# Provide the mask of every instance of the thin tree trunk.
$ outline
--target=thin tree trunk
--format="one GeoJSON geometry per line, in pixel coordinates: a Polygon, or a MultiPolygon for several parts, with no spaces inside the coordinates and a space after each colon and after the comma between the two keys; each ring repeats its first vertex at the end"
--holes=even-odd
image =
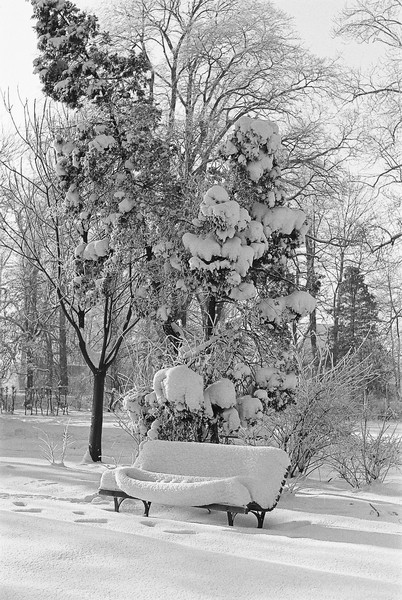
{"type": "Polygon", "coordinates": [[[204,324],[205,340],[209,340],[213,333],[217,318],[217,311],[216,298],[213,296],[209,296],[206,301],[206,309],[205,313],[204,324]]]}
{"type": "Polygon", "coordinates": [[[46,385],[51,388],[53,384],[54,368],[54,359],[52,342],[52,338],[50,333],[46,331],[46,351],[47,373],[47,378],[46,385]]]}
{"type": "MultiPolygon", "coordinates": [[[[307,236],[306,239],[306,258],[307,280],[307,289],[312,297],[316,298],[318,289],[318,283],[315,271],[315,242],[311,237],[307,236]]],[[[317,325],[316,308],[309,314],[309,331],[310,343],[314,362],[317,361],[318,352],[317,343],[317,325]]]]}
{"type": "Polygon", "coordinates": [[[341,252],[338,278],[337,287],[334,299],[333,308],[334,325],[333,326],[333,345],[332,349],[333,359],[333,365],[337,364],[339,353],[339,322],[341,302],[341,284],[343,283],[344,261],[344,254],[345,253],[341,252]]]}
{"type": "Polygon", "coordinates": [[[65,315],[61,307],[59,309],[59,351],[60,385],[63,388],[68,391],[68,371],[67,348],[66,321],[65,315]]]}
{"type": "Polygon", "coordinates": [[[32,350],[29,346],[26,350],[26,387],[29,388],[33,388],[34,384],[34,377],[33,358],[33,354],[32,350]]]}
{"type": "Polygon", "coordinates": [[[395,305],[393,292],[391,275],[389,271],[387,273],[387,284],[390,303],[390,315],[389,313],[390,329],[391,352],[392,362],[392,369],[395,381],[395,392],[397,400],[400,401],[402,396],[401,377],[401,340],[398,311],[399,307],[395,305]],[[395,332],[394,330],[393,321],[395,321],[395,332]]]}
{"type": "Polygon", "coordinates": [[[100,462],[102,459],[102,437],[103,415],[103,406],[106,371],[99,369],[93,373],[93,391],[92,410],[90,430],[89,441],[89,454],[94,462],[100,462]]]}

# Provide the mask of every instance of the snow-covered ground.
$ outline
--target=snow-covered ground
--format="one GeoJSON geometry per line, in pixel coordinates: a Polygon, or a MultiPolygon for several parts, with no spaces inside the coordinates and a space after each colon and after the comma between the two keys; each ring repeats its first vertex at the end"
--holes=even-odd
{"type": "MultiPolygon", "coordinates": [[[[276,509],[265,518],[264,530],[257,530],[254,515],[237,515],[234,528],[228,528],[225,513],[209,513],[205,510],[152,505],[149,518],[143,517],[143,504],[126,500],[120,513],[113,512],[113,502],[97,495],[98,482],[105,466],[80,464],[87,445],[89,414],[76,412],[68,417],[25,416],[18,410],[15,415],[0,415],[0,483],[1,535],[0,548],[1,570],[0,597],[4,600],[94,600],[98,599],[143,600],[233,600],[316,600],[397,600],[402,598],[401,509],[401,473],[392,473],[386,483],[356,493],[344,483],[323,473],[308,481],[295,494],[285,493],[276,509]],[[44,459],[39,447],[40,429],[59,440],[68,418],[74,443],[67,452],[66,466],[52,466],[44,459]]],[[[134,455],[130,437],[115,425],[111,415],[105,415],[104,451],[111,463],[130,464],[134,455]]]]}

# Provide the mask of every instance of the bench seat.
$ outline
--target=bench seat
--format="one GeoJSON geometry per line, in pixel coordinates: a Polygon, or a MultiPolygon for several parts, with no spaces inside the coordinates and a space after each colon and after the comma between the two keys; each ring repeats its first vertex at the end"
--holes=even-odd
{"type": "Polygon", "coordinates": [[[234,516],[238,513],[254,513],[258,521],[258,527],[262,527],[266,512],[273,510],[279,500],[289,467],[289,458],[285,452],[278,448],[162,441],[146,441],[132,467],[121,467],[107,471],[102,475],[99,494],[114,497],[115,510],[118,511],[122,502],[128,498],[143,501],[147,517],[152,502],[177,506],[191,506],[226,511],[229,525],[233,525],[234,516]]]}

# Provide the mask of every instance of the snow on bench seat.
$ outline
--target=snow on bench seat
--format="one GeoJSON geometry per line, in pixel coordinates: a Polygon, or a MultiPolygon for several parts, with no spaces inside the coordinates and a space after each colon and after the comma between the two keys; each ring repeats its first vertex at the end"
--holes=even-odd
{"type": "MultiPolygon", "coordinates": [[[[142,499],[144,504],[153,502],[179,506],[198,506],[219,505],[228,513],[229,523],[234,520],[229,513],[262,511],[264,515],[275,507],[279,499],[289,465],[289,456],[279,448],[198,443],[194,442],[176,442],[155,440],[146,442],[142,447],[139,455],[132,467],[121,467],[107,471],[102,475],[99,492],[117,497],[142,499]]],[[[116,511],[119,505],[115,503],[116,511]]]]}

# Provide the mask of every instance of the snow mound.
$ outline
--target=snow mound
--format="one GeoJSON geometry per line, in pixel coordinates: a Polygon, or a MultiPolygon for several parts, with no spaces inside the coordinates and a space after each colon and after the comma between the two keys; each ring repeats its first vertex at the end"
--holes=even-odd
{"type": "Polygon", "coordinates": [[[116,481],[120,489],[129,495],[149,501],[159,503],[179,506],[200,505],[216,503],[228,503],[243,506],[247,505],[251,500],[250,494],[239,478],[231,477],[218,479],[211,477],[200,477],[149,472],[135,467],[123,467],[116,470],[116,481]]]}
{"type": "Polygon", "coordinates": [[[217,406],[223,409],[227,409],[232,407],[236,405],[236,394],[234,385],[229,379],[225,378],[212,384],[206,388],[204,394],[204,398],[212,404],[217,406]]]}
{"type": "Polygon", "coordinates": [[[302,291],[296,291],[286,297],[282,296],[275,298],[267,298],[260,301],[258,305],[258,309],[262,317],[268,321],[282,326],[284,322],[296,318],[301,318],[306,316],[312,312],[316,306],[316,301],[308,292],[302,291]]]}
{"type": "MultiPolygon", "coordinates": [[[[296,373],[293,372],[285,373],[274,367],[266,366],[256,370],[255,377],[256,384],[261,388],[270,390],[281,389],[295,390],[297,386],[297,378],[296,373]]],[[[264,397],[263,396],[260,392],[260,397],[264,397]]]]}
{"type": "Polygon", "coordinates": [[[237,160],[239,164],[243,165],[247,171],[250,178],[253,182],[258,182],[264,174],[270,172],[273,167],[274,154],[279,149],[281,141],[278,126],[269,120],[255,119],[247,116],[243,116],[234,124],[234,132],[232,138],[227,141],[223,148],[223,153],[227,156],[234,156],[238,154],[237,160]]]}
{"type": "Polygon", "coordinates": [[[222,425],[224,433],[228,435],[237,431],[241,424],[239,414],[237,408],[231,407],[224,410],[221,415],[222,421],[222,425]]]}
{"type": "Polygon", "coordinates": [[[241,425],[245,427],[254,423],[262,419],[263,414],[263,408],[260,398],[254,397],[248,395],[242,397],[238,399],[238,409],[241,425]]]}
{"type": "Polygon", "coordinates": [[[209,219],[217,225],[216,234],[219,240],[225,241],[228,238],[232,238],[236,232],[245,228],[250,220],[250,214],[234,200],[230,200],[228,193],[223,187],[216,185],[210,188],[205,195],[199,209],[198,220],[202,222],[209,219]]]}
{"type": "Polygon", "coordinates": [[[279,206],[271,208],[263,203],[255,202],[251,209],[251,215],[255,220],[263,225],[264,234],[268,237],[273,233],[277,233],[290,236],[295,231],[298,233],[302,241],[309,227],[306,214],[301,210],[283,206],[279,206]]]}
{"type": "Polygon", "coordinates": [[[212,409],[208,397],[204,399],[203,382],[203,378],[183,364],[178,366],[159,370],[154,376],[153,383],[153,388],[159,403],[161,404],[167,401],[173,405],[177,411],[181,411],[187,409],[195,413],[205,410],[208,415],[212,416],[212,409]]]}
{"type": "Polygon", "coordinates": [[[266,388],[272,390],[279,387],[282,382],[282,376],[280,370],[274,367],[266,366],[267,367],[262,367],[256,370],[255,375],[255,380],[257,385],[262,388],[266,388]]]}

